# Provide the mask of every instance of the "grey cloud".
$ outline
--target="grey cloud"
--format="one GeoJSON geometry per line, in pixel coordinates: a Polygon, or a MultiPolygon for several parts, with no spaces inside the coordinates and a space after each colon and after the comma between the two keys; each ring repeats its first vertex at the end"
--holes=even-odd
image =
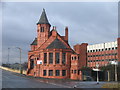
{"type": "MultiPolygon", "coordinates": [[[[4,51],[3,55],[3,59],[6,63],[7,59],[7,49],[8,47],[17,46],[21,47],[23,50],[23,60],[27,62],[27,52],[30,48],[29,45],[36,36],[36,24],[40,17],[43,8],[45,8],[49,22],[53,25],[57,26],[57,31],[62,35],[64,35],[64,30],[65,26],[68,26],[69,30],[69,42],[72,47],[74,44],[81,43],[85,42],[90,44],[106,42],[110,41],[114,41],[117,37],[117,29],[118,31],[117,24],[117,3],[113,2],[114,3],[100,2],[102,3],[89,2],[85,3],[81,2],[72,3],[68,2],[58,3],[42,3],[38,2],[32,3],[25,3],[20,2],[22,3],[4,3],[3,6],[3,37],[3,47],[4,51]]],[[[12,61],[16,62],[17,57],[19,58],[19,54],[16,58],[17,51],[12,51],[14,52],[11,52],[12,61]]]]}

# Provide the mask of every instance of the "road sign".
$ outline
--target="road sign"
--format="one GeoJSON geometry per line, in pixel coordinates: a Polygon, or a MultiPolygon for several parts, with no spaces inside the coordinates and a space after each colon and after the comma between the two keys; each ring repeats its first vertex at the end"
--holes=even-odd
{"type": "Polygon", "coordinates": [[[116,61],[110,61],[111,64],[117,65],[119,63],[116,61]]]}
{"type": "Polygon", "coordinates": [[[99,66],[99,64],[96,64],[97,69],[99,66]]]}
{"type": "Polygon", "coordinates": [[[42,60],[37,60],[37,64],[42,64],[42,60]]]}
{"type": "Polygon", "coordinates": [[[100,71],[100,69],[93,68],[93,71],[100,71]]]}

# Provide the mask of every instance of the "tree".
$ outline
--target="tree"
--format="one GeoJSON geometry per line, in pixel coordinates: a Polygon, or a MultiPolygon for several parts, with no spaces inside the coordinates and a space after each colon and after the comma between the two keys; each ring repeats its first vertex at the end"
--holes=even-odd
{"type": "MultiPolygon", "coordinates": [[[[99,68],[106,73],[109,71],[110,75],[110,77],[111,81],[115,81],[115,65],[109,64],[107,66],[103,66],[99,68]]],[[[117,71],[118,79],[120,82],[120,65],[117,65],[117,71]]]]}
{"type": "Polygon", "coordinates": [[[89,67],[85,66],[81,68],[81,71],[91,71],[93,70],[89,67]]]}
{"type": "Polygon", "coordinates": [[[82,77],[84,81],[85,79],[85,81],[89,79],[86,77],[91,77],[91,75],[92,69],[89,67],[84,67],[86,66],[82,67],[80,70],[82,71],[82,77]]]}
{"type": "Polygon", "coordinates": [[[23,70],[27,70],[28,64],[28,62],[24,62],[22,65],[23,70]]]}

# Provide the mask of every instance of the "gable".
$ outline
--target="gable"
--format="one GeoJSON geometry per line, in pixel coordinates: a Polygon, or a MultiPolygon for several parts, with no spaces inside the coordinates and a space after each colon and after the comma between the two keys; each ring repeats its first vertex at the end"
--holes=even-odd
{"type": "Polygon", "coordinates": [[[66,48],[66,49],[71,49],[71,48],[68,43],[64,41],[64,39],[63,38],[61,38],[61,36],[58,33],[57,36],[52,36],[52,35],[48,38],[48,40],[45,41],[37,50],[40,50],[40,49],[47,49],[50,48],[53,49],[52,47],[57,48],[57,49],[65,49],[66,48]],[[58,40],[55,39],[57,38],[58,40]],[[58,45],[57,43],[59,43],[58,45]],[[62,46],[62,48],[60,48],[62,46]],[[58,42],[56,43],[56,42],[58,42]],[[61,44],[59,45],[59,44],[61,44]],[[50,45],[50,46],[49,45],[50,45]],[[48,46],[49,46],[49,47],[48,46]]]}
{"type": "Polygon", "coordinates": [[[37,38],[35,38],[35,40],[30,44],[33,45],[37,45],[37,38]]]}
{"type": "Polygon", "coordinates": [[[67,49],[67,47],[57,38],[46,48],[49,49],[67,49]]]}

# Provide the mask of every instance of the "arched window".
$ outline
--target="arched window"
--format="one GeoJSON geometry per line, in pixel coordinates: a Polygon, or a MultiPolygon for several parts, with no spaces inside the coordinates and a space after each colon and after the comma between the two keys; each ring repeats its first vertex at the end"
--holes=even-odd
{"type": "Polygon", "coordinates": [[[76,60],[76,56],[75,55],[74,60],[76,60]]]}
{"type": "Polygon", "coordinates": [[[73,74],[73,69],[72,72],[73,74]]]}
{"type": "Polygon", "coordinates": [[[47,63],[47,53],[44,53],[44,63],[47,63]]]}
{"type": "Polygon", "coordinates": [[[62,70],[62,76],[66,76],[66,70],[62,70]]]}
{"type": "Polygon", "coordinates": [[[49,64],[52,64],[53,62],[53,53],[49,53],[49,64]]]}
{"type": "Polygon", "coordinates": [[[30,59],[30,69],[33,69],[34,67],[34,59],[30,59]]]}
{"type": "Polygon", "coordinates": [[[43,32],[44,32],[44,26],[43,28],[42,26],[40,31],[43,32]]]}
{"type": "Polygon", "coordinates": [[[47,75],[47,71],[45,70],[43,70],[43,76],[46,76],[47,75]]]}
{"type": "Polygon", "coordinates": [[[74,74],[76,74],[77,70],[74,70],[74,74]]]}
{"type": "Polygon", "coordinates": [[[53,76],[53,70],[49,70],[49,76],[53,76]]]}
{"type": "Polygon", "coordinates": [[[60,70],[59,70],[54,71],[56,72],[56,76],[60,76],[60,70]]]}
{"type": "Polygon", "coordinates": [[[56,60],[56,64],[59,64],[60,62],[60,56],[59,55],[61,54],[57,53],[55,54],[56,60]]]}
{"type": "Polygon", "coordinates": [[[74,57],[72,55],[72,60],[74,60],[74,57]]]}
{"type": "Polygon", "coordinates": [[[66,53],[62,53],[62,64],[66,64],[66,53]]]}

